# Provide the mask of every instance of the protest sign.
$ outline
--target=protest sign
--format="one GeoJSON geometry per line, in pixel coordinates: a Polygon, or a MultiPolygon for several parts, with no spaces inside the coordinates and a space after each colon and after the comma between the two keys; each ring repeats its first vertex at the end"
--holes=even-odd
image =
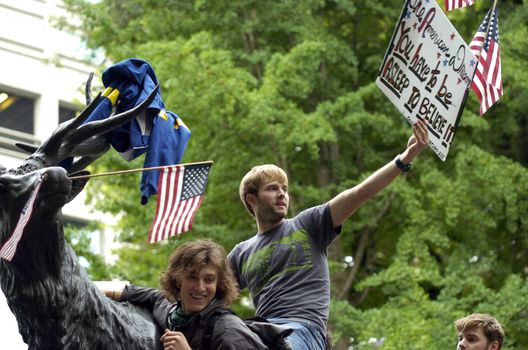
{"type": "Polygon", "coordinates": [[[438,5],[435,0],[406,0],[404,7],[375,82],[382,91],[412,125],[419,118],[425,121],[429,131],[430,147],[444,162],[452,143],[467,96],[477,61],[467,45],[438,5]]]}

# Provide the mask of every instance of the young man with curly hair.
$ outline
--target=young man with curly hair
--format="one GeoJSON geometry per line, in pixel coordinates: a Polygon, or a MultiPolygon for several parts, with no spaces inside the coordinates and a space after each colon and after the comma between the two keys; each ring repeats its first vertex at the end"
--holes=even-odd
{"type": "Polygon", "coordinates": [[[226,309],[238,296],[238,288],[223,247],[211,241],[199,240],[182,244],[169,257],[168,265],[160,279],[161,290],[130,285],[121,290],[104,291],[106,295],[117,301],[126,301],[143,306],[151,311],[158,324],[165,332],[160,339],[164,350],[224,350],[247,349],[263,350],[274,349],[286,350],[291,349],[283,338],[291,331],[284,327],[256,322],[249,325],[226,309]]]}

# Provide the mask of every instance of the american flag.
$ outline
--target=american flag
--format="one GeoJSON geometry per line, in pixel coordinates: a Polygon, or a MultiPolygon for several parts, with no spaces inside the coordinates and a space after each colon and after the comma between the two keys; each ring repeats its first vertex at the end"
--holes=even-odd
{"type": "Polygon", "coordinates": [[[5,243],[2,247],[0,251],[0,257],[9,261],[11,261],[15,255],[18,244],[22,236],[24,228],[30,219],[32,214],[33,209],[33,205],[40,188],[42,181],[42,176],[36,181],[36,186],[27,202],[22,210],[21,214],[12,235],[5,243]]]}
{"type": "Polygon", "coordinates": [[[158,183],[157,206],[155,217],[149,233],[149,237],[148,242],[153,243],[165,239],[190,230],[192,227],[192,222],[197,211],[201,203],[207,182],[209,171],[211,167],[211,162],[206,163],[182,164],[164,168],[159,177],[158,183]]]}
{"type": "Polygon", "coordinates": [[[501,73],[500,53],[499,48],[498,9],[495,7],[489,10],[470,45],[471,50],[475,55],[478,61],[477,66],[471,87],[476,94],[480,102],[480,115],[482,116],[503,94],[503,87],[501,73]]]}
{"type": "Polygon", "coordinates": [[[450,11],[454,9],[460,8],[472,5],[475,3],[475,0],[445,0],[445,7],[446,11],[450,11]]]}

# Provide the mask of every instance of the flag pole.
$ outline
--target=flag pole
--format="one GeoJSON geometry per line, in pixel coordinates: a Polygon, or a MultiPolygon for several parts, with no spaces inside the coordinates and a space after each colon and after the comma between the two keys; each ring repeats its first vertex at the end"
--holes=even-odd
{"type": "Polygon", "coordinates": [[[117,171],[101,173],[96,174],[82,175],[69,177],[70,180],[84,179],[89,178],[105,176],[113,175],[117,175],[133,173],[144,171],[161,170],[169,167],[178,166],[187,166],[203,164],[213,164],[213,161],[209,161],[199,162],[179,164],[173,165],[169,165],[153,167],[141,168],[130,169],[117,171]]]}

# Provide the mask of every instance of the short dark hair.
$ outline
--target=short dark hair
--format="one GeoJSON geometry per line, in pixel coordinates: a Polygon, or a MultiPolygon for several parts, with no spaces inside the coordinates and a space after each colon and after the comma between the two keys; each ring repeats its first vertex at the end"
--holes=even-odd
{"type": "Polygon", "coordinates": [[[473,329],[478,328],[482,328],[485,336],[488,340],[488,342],[497,341],[499,345],[499,349],[501,349],[503,342],[505,334],[501,324],[497,319],[488,314],[481,314],[475,313],[466,317],[459,319],[455,321],[455,326],[458,332],[460,333],[473,329]]]}
{"type": "Polygon", "coordinates": [[[231,304],[238,296],[238,287],[231,266],[227,260],[227,256],[225,250],[221,245],[209,240],[198,240],[182,244],[170,255],[168,265],[165,271],[161,273],[160,282],[161,288],[168,299],[173,302],[177,302],[179,298],[181,289],[181,282],[186,274],[198,272],[202,268],[207,265],[211,265],[216,269],[218,276],[216,298],[222,301],[226,307],[231,304]]]}

